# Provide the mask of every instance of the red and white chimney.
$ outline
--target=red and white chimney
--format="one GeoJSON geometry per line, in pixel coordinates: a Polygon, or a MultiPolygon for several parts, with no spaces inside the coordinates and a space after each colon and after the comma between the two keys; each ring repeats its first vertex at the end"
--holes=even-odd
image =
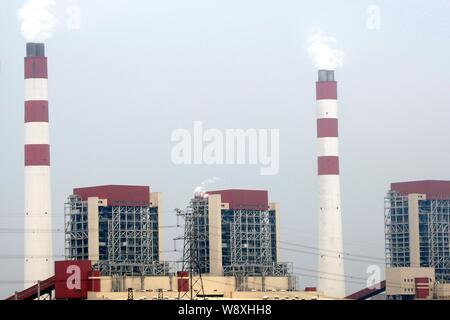
{"type": "Polygon", "coordinates": [[[329,297],[341,298],[345,296],[345,286],[343,250],[342,225],[340,183],[339,156],[338,123],[337,83],[334,78],[334,71],[328,70],[319,70],[319,79],[316,84],[317,104],[317,121],[318,155],[319,197],[319,271],[318,291],[329,297]]]}
{"type": "Polygon", "coordinates": [[[52,223],[51,200],[50,165],[49,121],[48,102],[48,84],[47,61],[45,54],[45,45],[41,43],[27,43],[27,55],[25,59],[25,144],[24,152],[25,160],[25,222],[24,245],[24,284],[26,288],[41,280],[45,280],[54,274],[54,270],[52,255],[52,223]]]}

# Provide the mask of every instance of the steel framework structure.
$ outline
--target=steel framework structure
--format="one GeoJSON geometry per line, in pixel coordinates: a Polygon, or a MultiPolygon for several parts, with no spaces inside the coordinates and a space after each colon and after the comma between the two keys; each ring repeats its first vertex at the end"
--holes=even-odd
{"type": "MultiPolygon", "coordinates": [[[[420,249],[420,263],[422,267],[431,267],[435,268],[436,283],[450,283],[450,200],[432,200],[419,200],[419,227],[420,249]]],[[[390,191],[385,200],[386,256],[386,262],[388,267],[407,267],[410,265],[409,242],[408,207],[408,197],[400,194],[394,191],[390,191]]]]}
{"type": "Polygon", "coordinates": [[[421,265],[427,266],[435,268],[436,280],[437,283],[450,283],[450,200],[426,200],[421,202],[420,207],[419,218],[422,226],[419,229],[420,235],[421,265]]]}
{"type": "MultiPolygon", "coordinates": [[[[159,261],[158,225],[157,212],[150,207],[138,206],[108,206],[99,208],[99,248],[100,260],[94,264],[96,269],[100,270],[102,275],[134,276],[155,275],[167,275],[169,271],[169,264],[159,261]]],[[[76,196],[70,196],[65,206],[65,246],[67,259],[82,260],[88,259],[88,212],[87,203],[76,196]]]]}
{"type": "MultiPolygon", "coordinates": [[[[202,277],[202,273],[209,269],[209,253],[208,232],[209,228],[208,223],[208,208],[207,199],[198,197],[192,199],[186,211],[176,210],[178,215],[184,219],[185,225],[184,235],[176,240],[183,240],[182,274],[188,273],[189,277],[189,291],[185,292],[179,291],[179,299],[184,299],[188,296],[190,300],[194,300],[204,296],[204,290],[202,277]],[[199,258],[207,256],[208,260],[199,258]]],[[[181,276],[181,281],[184,279],[181,276]]]]}
{"type": "Polygon", "coordinates": [[[409,241],[408,197],[401,196],[395,192],[389,192],[385,200],[385,253],[386,263],[388,267],[401,267],[408,266],[410,262],[409,241]]]}
{"type": "Polygon", "coordinates": [[[88,216],[87,207],[87,203],[83,201],[78,197],[74,195],[70,195],[65,205],[65,255],[66,259],[81,260],[88,260],[88,233],[87,222],[88,216]]]}
{"type": "Polygon", "coordinates": [[[273,259],[272,250],[272,237],[271,226],[269,216],[269,211],[251,210],[233,210],[231,220],[226,219],[222,219],[222,229],[230,229],[230,239],[229,243],[231,248],[229,264],[225,262],[223,268],[225,275],[238,276],[251,276],[256,275],[261,276],[274,275],[277,269],[273,259]]]}

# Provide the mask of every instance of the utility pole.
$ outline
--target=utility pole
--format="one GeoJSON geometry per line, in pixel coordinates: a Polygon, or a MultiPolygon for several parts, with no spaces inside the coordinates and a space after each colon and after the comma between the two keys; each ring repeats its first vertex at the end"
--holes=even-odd
{"type": "Polygon", "coordinates": [[[176,239],[184,241],[182,268],[183,274],[188,271],[189,275],[189,292],[183,292],[179,291],[178,299],[183,299],[188,295],[190,300],[196,300],[199,296],[204,298],[204,290],[202,278],[202,271],[199,260],[199,240],[203,240],[204,234],[199,234],[198,225],[200,219],[203,219],[198,201],[206,201],[203,199],[196,199],[198,198],[192,200],[190,205],[185,212],[179,209],[175,209],[176,215],[183,217],[185,222],[185,226],[184,235],[176,239]]]}
{"type": "Polygon", "coordinates": [[[37,284],[37,293],[38,297],[37,300],[41,300],[41,289],[40,291],[41,287],[41,283],[38,279],[37,284]]]}
{"type": "Polygon", "coordinates": [[[128,288],[128,299],[126,300],[134,300],[133,292],[133,288],[128,288]]]}
{"type": "Polygon", "coordinates": [[[164,298],[163,289],[157,289],[158,295],[158,300],[164,300],[164,298]]]}

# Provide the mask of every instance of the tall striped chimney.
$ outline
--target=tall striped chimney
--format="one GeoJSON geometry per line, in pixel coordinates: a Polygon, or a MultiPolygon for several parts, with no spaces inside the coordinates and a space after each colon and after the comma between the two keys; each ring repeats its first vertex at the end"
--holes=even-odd
{"type": "Polygon", "coordinates": [[[45,55],[45,45],[41,43],[26,43],[27,54],[25,60],[25,145],[24,149],[25,167],[25,222],[24,245],[24,286],[28,287],[40,280],[44,280],[53,275],[52,244],[52,223],[51,200],[50,165],[49,124],[48,101],[48,86],[47,59],[45,55]]]}
{"type": "Polygon", "coordinates": [[[338,120],[337,83],[334,78],[334,71],[326,70],[319,70],[319,79],[316,84],[317,104],[317,121],[318,155],[319,197],[319,273],[318,290],[327,296],[341,298],[345,296],[345,286],[343,252],[342,225],[339,166],[338,120]]]}

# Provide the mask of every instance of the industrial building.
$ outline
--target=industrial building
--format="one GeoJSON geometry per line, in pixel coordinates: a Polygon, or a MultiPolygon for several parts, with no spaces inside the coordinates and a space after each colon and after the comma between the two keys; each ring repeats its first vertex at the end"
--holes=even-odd
{"type": "MultiPolygon", "coordinates": [[[[124,277],[116,278],[108,276],[99,276],[90,260],[55,261],[55,275],[25,290],[12,295],[5,300],[29,300],[38,299],[45,295],[53,293],[54,298],[58,300],[75,299],[102,300],[180,300],[180,291],[184,291],[181,278],[173,275],[166,276],[124,277]]],[[[310,288],[303,291],[292,291],[286,290],[287,284],[287,278],[273,277],[265,279],[261,277],[248,277],[248,290],[236,290],[236,277],[221,277],[205,276],[203,280],[204,296],[195,299],[234,300],[316,300],[331,299],[310,288]]],[[[185,301],[190,298],[184,297],[185,301]]]]}
{"type": "Polygon", "coordinates": [[[103,276],[160,276],[169,274],[168,264],[161,261],[162,231],[160,227],[162,219],[162,193],[150,192],[150,188],[146,186],[128,186],[108,185],[102,186],[74,189],[65,206],[65,252],[67,260],[90,260],[103,276]]]}
{"type": "MultiPolygon", "coordinates": [[[[280,263],[278,246],[279,206],[275,203],[268,204],[268,191],[248,190],[233,190],[215,191],[195,196],[191,201],[185,213],[185,234],[180,238],[193,240],[195,244],[196,261],[200,267],[187,273],[178,270],[176,264],[162,261],[162,219],[163,211],[162,194],[151,192],[149,187],[141,186],[128,186],[108,185],[83,188],[75,188],[65,204],[65,245],[67,261],[85,261],[92,264],[92,278],[98,280],[94,286],[97,290],[89,290],[91,299],[113,299],[126,294],[128,290],[133,290],[137,296],[146,292],[165,292],[166,297],[180,298],[180,292],[189,291],[190,284],[184,275],[191,273],[202,278],[201,294],[212,297],[229,298],[241,295],[245,292],[253,292],[254,298],[267,296],[267,291],[274,297],[285,291],[284,297],[294,298],[302,293],[296,291],[296,279],[292,274],[292,266],[287,263],[280,263]]],[[[308,297],[319,297],[318,293],[311,290],[304,294],[308,297]]],[[[182,263],[190,258],[183,256],[182,263]]]]}
{"type": "Polygon", "coordinates": [[[280,262],[279,241],[279,207],[277,203],[268,203],[268,191],[252,190],[226,190],[197,194],[184,212],[185,224],[184,243],[195,256],[182,256],[183,267],[181,271],[175,264],[164,263],[161,252],[162,242],[162,194],[150,192],[150,187],[109,185],[74,189],[65,206],[66,228],[66,261],[56,261],[55,266],[55,275],[41,281],[24,291],[15,293],[9,300],[29,300],[54,292],[54,299],[124,300],[129,299],[143,300],[212,299],[266,300],[304,300],[333,299],[310,287],[300,292],[296,288],[296,280],[290,264],[280,262]],[[185,294],[194,290],[193,278],[201,279],[201,289],[195,289],[195,297],[185,294]],[[184,267],[194,265],[194,261],[198,268],[185,271],[184,267]]]}
{"type": "Polygon", "coordinates": [[[442,181],[429,180],[420,181],[393,183],[385,199],[385,210],[386,262],[387,266],[386,275],[386,293],[389,299],[401,299],[450,298],[450,181],[442,181]]]}
{"type": "MultiPolygon", "coordinates": [[[[186,230],[187,233],[195,232],[196,246],[198,250],[198,259],[199,267],[198,272],[214,276],[234,276],[238,277],[259,276],[288,276],[292,269],[290,264],[280,262],[278,243],[279,243],[279,204],[268,202],[268,192],[257,190],[232,190],[213,191],[202,194],[197,194],[190,202],[188,211],[193,213],[186,217],[194,219],[190,230],[186,230]]],[[[185,234],[185,238],[193,237],[190,234],[185,234]]]]}

